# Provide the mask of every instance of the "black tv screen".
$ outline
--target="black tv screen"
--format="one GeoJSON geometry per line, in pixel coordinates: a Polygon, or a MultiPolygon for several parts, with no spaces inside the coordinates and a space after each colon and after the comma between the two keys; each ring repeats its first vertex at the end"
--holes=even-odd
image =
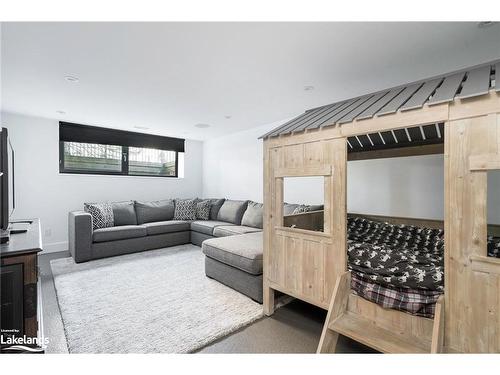
{"type": "Polygon", "coordinates": [[[13,150],[9,141],[7,128],[1,128],[0,139],[0,196],[0,229],[7,229],[9,225],[9,218],[14,208],[14,169],[13,171],[14,155],[13,150]]]}

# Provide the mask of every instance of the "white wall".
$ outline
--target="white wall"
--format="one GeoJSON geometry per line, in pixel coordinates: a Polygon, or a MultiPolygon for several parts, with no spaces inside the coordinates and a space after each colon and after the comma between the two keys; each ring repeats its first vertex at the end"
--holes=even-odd
{"type": "Polygon", "coordinates": [[[59,174],[58,127],[58,120],[38,118],[3,112],[3,126],[8,128],[11,141],[15,150],[16,196],[16,207],[13,218],[17,219],[33,217],[41,217],[44,249],[48,251],[58,251],[67,249],[67,216],[69,211],[82,209],[84,202],[100,201],[139,200],[151,200],[169,198],[202,196],[202,142],[186,140],[186,145],[184,178],[175,179],[171,178],[59,174]]]}
{"type": "Polygon", "coordinates": [[[262,141],[257,138],[284,122],[281,122],[269,124],[204,142],[203,153],[203,196],[208,197],[225,197],[229,199],[247,199],[262,202],[263,178],[263,164],[262,141]]]}
{"type": "Polygon", "coordinates": [[[299,202],[303,204],[314,205],[320,205],[324,204],[324,176],[305,176],[303,177],[285,177],[283,183],[283,202],[294,203],[299,202]]]}
{"type": "MultiPolygon", "coordinates": [[[[442,155],[429,155],[426,156],[348,162],[348,211],[369,214],[435,219],[444,219],[444,164],[442,155]]],[[[205,141],[203,152],[203,186],[204,196],[225,197],[232,199],[251,199],[262,203],[263,175],[262,169],[263,165],[262,142],[258,137],[282,122],[267,125],[212,140],[205,141]]],[[[488,195],[488,218],[490,223],[500,223],[500,172],[489,174],[488,195]]],[[[311,184],[297,183],[293,185],[296,189],[293,195],[289,192],[285,192],[293,203],[302,203],[313,204],[323,202],[322,192],[311,184]]]]}
{"type": "Polygon", "coordinates": [[[443,219],[444,213],[444,160],[443,155],[429,155],[425,156],[369,160],[363,161],[353,161],[348,163],[348,211],[356,213],[365,213],[383,215],[435,219],[443,219]]]}

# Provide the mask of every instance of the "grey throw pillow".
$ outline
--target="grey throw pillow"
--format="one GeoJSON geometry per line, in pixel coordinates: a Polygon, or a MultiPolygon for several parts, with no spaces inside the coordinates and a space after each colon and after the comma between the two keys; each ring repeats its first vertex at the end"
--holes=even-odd
{"type": "Polygon", "coordinates": [[[123,201],[121,202],[112,202],[111,205],[113,210],[114,220],[114,226],[133,225],[137,225],[137,219],[135,210],[134,201],[123,201]]]}
{"type": "Polygon", "coordinates": [[[221,207],[225,201],[225,198],[221,198],[223,199],[208,199],[211,201],[210,220],[217,220],[218,217],[218,213],[221,207]]]}
{"type": "Polygon", "coordinates": [[[197,199],[175,199],[175,205],[174,220],[196,220],[197,199]]]}
{"type": "Polygon", "coordinates": [[[241,225],[248,226],[256,228],[263,228],[263,204],[254,202],[249,200],[247,208],[242,218],[241,225]]]}
{"type": "Polygon", "coordinates": [[[106,203],[84,203],[84,211],[90,213],[92,220],[92,225],[94,230],[97,229],[111,227],[114,225],[114,220],[113,211],[112,207],[110,203],[104,202],[106,203]]]}
{"type": "Polygon", "coordinates": [[[222,221],[229,222],[240,226],[242,217],[246,209],[248,201],[225,200],[218,213],[217,220],[222,221]]]}
{"type": "Polygon", "coordinates": [[[198,201],[196,207],[196,218],[199,220],[209,220],[210,216],[210,212],[211,210],[212,204],[210,200],[201,200],[203,201],[198,201]]]}
{"type": "Polygon", "coordinates": [[[152,222],[165,221],[172,220],[174,216],[174,208],[175,210],[174,200],[169,199],[165,200],[147,202],[143,202],[135,201],[135,207],[137,219],[137,224],[142,224],[152,222]]]}

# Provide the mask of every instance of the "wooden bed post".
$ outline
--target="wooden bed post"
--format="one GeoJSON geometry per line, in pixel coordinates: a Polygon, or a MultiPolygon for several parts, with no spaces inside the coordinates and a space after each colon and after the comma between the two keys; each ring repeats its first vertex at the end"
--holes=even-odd
{"type": "Polygon", "coordinates": [[[271,156],[271,152],[268,146],[268,142],[264,140],[264,150],[263,189],[264,215],[263,218],[263,239],[264,243],[263,260],[263,311],[267,316],[274,314],[275,300],[274,290],[270,287],[268,282],[269,266],[269,255],[271,244],[271,237],[273,217],[272,214],[273,207],[272,192],[273,187],[272,180],[273,172],[270,160],[271,156]]]}
{"type": "Polygon", "coordinates": [[[435,354],[443,352],[444,338],[444,313],[445,315],[444,308],[444,297],[445,296],[441,295],[436,303],[434,319],[432,335],[431,348],[431,353],[435,354]]]}

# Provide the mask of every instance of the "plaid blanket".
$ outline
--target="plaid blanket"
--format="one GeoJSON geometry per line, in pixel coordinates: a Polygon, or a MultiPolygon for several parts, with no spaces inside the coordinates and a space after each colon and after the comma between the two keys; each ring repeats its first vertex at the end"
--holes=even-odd
{"type": "Polygon", "coordinates": [[[391,288],[367,281],[355,273],[351,273],[351,289],[358,295],[385,308],[390,308],[411,313],[411,314],[428,318],[433,318],[435,311],[435,305],[441,293],[440,291],[419,290],[404,288],[391,288]]]}

